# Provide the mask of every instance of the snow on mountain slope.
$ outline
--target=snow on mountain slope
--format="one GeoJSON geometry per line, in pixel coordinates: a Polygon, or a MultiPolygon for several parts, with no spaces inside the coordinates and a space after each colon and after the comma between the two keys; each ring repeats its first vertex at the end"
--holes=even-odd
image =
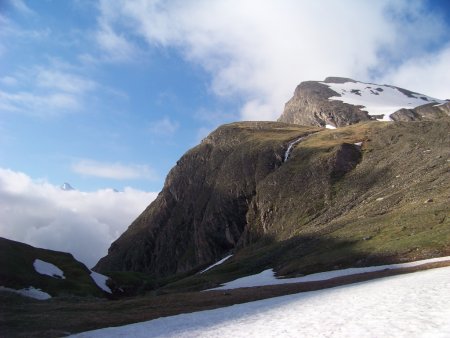
{"type": "Polygon", "coordinates": [[[65,279],[65,277],[63,271],[56,266],[50,263],[43,261],[39,259],[35,259],[33,265],[36,271],[37,272],[41,274],[50,276],[51,277],[65,279]]]}
{"type": "Polygon", "coordinates": [[[276,285],[305,282],[320,281],[328,280],[334,278],[371,272],[404,268],[419,266],[425,264],[436,262],[450,261],[450,256],[442,257],[416,261],[412,262],[386,265],[373,266],[356,268],[351,268],[321,272],[294,278],[276,278],[273,269],[264,270],[261,273],[244,277],[231,281],[219,287],[210,290],[224,290],[247,287],[254,287],[270,285],[276,285]]]}
{"type": "Polygon", "coordinates": [[[99,288],[106,292],[111,294],[112,292],[112,290],[108,287],[107,282],[107,280],[110,278],[106,276],[101,274],[94,271],[91,271],[90,275],[93,280],[99,288]]]}
{"type": "Polygon", "coordinates": [[[450,267],[445,267],[375,280],[323,290],[308,292],[251,302],[218,309],[178,315],[119,327],[102,329],[79,334],[74,337],[161,337],[337,337],[450,337],[450,323],[448,319],[450,315],[450,267]]]}
{"type": "Polygon", "coordinates": [[[330,97],[329,100],[335,100],[354,105],[360,105],[364,107],[360,109],[366,111],[371,115],[383,115],[382,120],[391,121],[390,115],[400,109],[404,108],[411,109],[429,103],[443,104],[445,101],[424,95],[400,90],[394,86],[382,85],[353,81],[349,81],[342,83],[338,83],[320,82],[336,92],[339,96],[330,97]]]}
{"type": "Polygon", "coordinates": [[[217,262],[213,264],[201,271],[200,270],[200,274],[204,273],[204,272],[208,271],[216,266],[217,266],[223,263],[227,260],[233,256],[234,255],[227,255],[227,256],[217,262]]]}
{"type": "Polygon", "coordinates": [[[48,293],[42,291],[42,290],[31,287],[26,288],[17,290],[17,289],[8,288],[1,286],[0,287],[0,291],[5,291],[15,293],[20,295],[38,300],[46,300],[52,298],[48,293]]]}

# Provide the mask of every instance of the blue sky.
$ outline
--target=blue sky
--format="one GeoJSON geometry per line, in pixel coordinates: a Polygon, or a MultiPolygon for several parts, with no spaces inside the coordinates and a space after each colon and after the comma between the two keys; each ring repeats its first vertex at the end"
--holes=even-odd
{"type": "MultiPolygon", "coordinates": [[[[76,233],[96,227],[105,238],[99,246],[101,253],[161,190],[166,175],[182,154],[195,145],[218,125],[238,120],[276,120],[299,82],[307,80],[321,80],[328,76],[352,77],[358,80],[392,84],[442,99],[450,98],[450,6],[448,1],[381,0],[377,1],[347,0],[298,1],[185,0],[160,1],[156,0],[44,0],[40,1],[0,0],[0,201],[4,207],[0,212],[0,219],[9,219],[0,224],[0,235],[53,249],[63,249],[76,233]],[[50,238],[49,229],[56,229],[65,222],[52,217],[62,209],[69,215],[83,218],[65,238],[50,238]],[[58,201],[70,198],[54,191],[64,181],[90,196],[81,202],[81,197],[63,206],[58,201]],[[87,205],[97,198],[104,199],[105,187],[127,192],[120,197],[107,193],[109,210],[100,213],[87,205]],[[115,223],[104,215],[125,213],[115,223]],[[43,221],[32,230],[27,230],[25,224],[35,224],[36,217],[43,221]],[[27,205],[28,214],[21,209],[18,199],[27,205]],[[21,218],[14,218],[15,213],[1,214],[14,209],[21,218]],[[136,203],[136,195],[145,199],[142,204],[136,203]],[[130,214],[122,209],[135,204],[130,214]]],[[[81,246],[70,250],[81,253],[85,249],[81,246]]],[[[95,257],[85,259],[92,263],[95,257]]]]}
{"type": "MultiPolygon", "coordinates": [[[[340,1],[337,9],[344,17],[349,16],[348,29],[340,21],[325,23],[328,15],[323,9],[339,2],[324,1],[317,6],[288,1],[280,2],[266,1],[259,9],[250,1],[245,5],[236,6],[235,2],[173,1],[43,1],[3,0],[1,9],[0,90],[1,166],[58,184],[67,181],[79,189],[89,191],[106,187],[121,189],[128,186],[150,191],[160,191],[166,174],[180,156],[220,123],[243,119],[276,119],[297,83],[303,80],[320,79],[328,75],[352,76],[365,80],[391,80],[414,90],[421,90],[397,69],[403,67],[414,77],[409,69],[424,56],[436,55],[449,48],[448,24],[449,12],[447,1],[414,2],[380,1],[380,5],[372,5],[367,1],[340,1]],[[290,21],[289,10],[299,10],[296,16],[301,22],[303,13],[320,14],[315,20],[325,20],[321,32],[310,22],[295,26],[290,21]],[[319,57],[315,66],[310,59],[302,59],[301,53],[330,53],[330,59],[339,59],[340,48],[346,62],[319,57]],[[349,10],[358,11],[363,19],[368,17],[365,35],[357,35],[351,28],[366,23],[348,14],[349,10]],[[276,39],[285,40],[290,44],[274,44],[273,48],[280,48],[280,53],[273,52],[269,44],[276,39]],[[330,29],[343,31],[331,40],[323,38],[330,29]],[[310,36],[301,34],[301,28],[310,28],[310,36]],[[207,13],[223,17],[211,21],[207,13]],[[296,43],[305,47],[301,49],[288,45],[296,43]],[[354,40],[346,37],[349,32],[356,35],[354,40]],[[285,33],[292,28],[298,28],[299,32],[285,33]],[[287,66],[283,65],[283,53],[286,53],[287,66]],[[299,53],[298,61],[290,54],[299,53]],[[394,22],[405,24],[403,29],[394,22]],[[389,67],[396,64],[397,71],[389,67]]],[[[431,86],[426,94],[433,95],[443,94],[431,86]]]]}

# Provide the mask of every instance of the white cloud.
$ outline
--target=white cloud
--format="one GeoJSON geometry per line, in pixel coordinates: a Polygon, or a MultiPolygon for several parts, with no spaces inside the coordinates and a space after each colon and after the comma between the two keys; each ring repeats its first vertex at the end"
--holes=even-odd
{"type": "Polygon", "coordinates": [[[0,83],[10,88],[0,90],[0,110],[23,113],[27,115],[44,116],[60,115],[69,112],[77,111],[84,107],[88,95],[93,93],[101,87],[96,82],[81,74],[78,74],[75,69],[68,71],[66,66],[56,62],[55,64],[47,67],[40,66],[18,72],[15,74],[6,76],[0,79],[0,83]],[[21,90],[15,89],[20,86],[21,90]]]}
{"type": "Polygon", "coordinates": [[[36,84],[41,87],[48,88],[59,91],[68,93],[81,94],[88,91],[94,90],[97,86],[96,82],[79,75],[66,72],[59,70],[44,68],[40,67],[42,68],[38,68],[37,73],[36,84]]]}
{"type": "Polygon", "coordinates": [[[100,26],[101,28],[97,31],[95,36],[96,40],[100,46],[106,51],[109,61],[118,62],[122,62],[131,60],[136,55],[137,51],[136,47],[132,43],[128,41],[126,37],[122,35],[116,33],[110,25],[106,24],[101,24],[100,26]]]}
{"type": "Polygon", "coordinates": [[[445,99],[450,99],[450,45],[434,54],[430,54],[412,59],[384,75],[380,81],[387,83],[391,83],[401,87],[409,89],[426,94],[432,93],[436,98],[445,99]]]}
{"type": "Polygon", "coordinates": [[[0,110],[25,113],[26,114],[40,116],[45,116],[57,114],[64,112],[76,110],[80,108],[80,103],[77,97],[71,94],[63,93],[50,93],[36,94],[29,92],[19,92],[13,93],[2,91],[0,89],[0,110]]]}
{"type": "Polygon", "coordinates": [[[177,131],[179,127],[179,123],[176,121],[172,121],[169,117],[165,117],[161,119],[153,122],[152,122],[150,127],[149,130],[152,134],[166,136],[172,135],[177,131]]]}
{"type": "Polygon", "coordinates": [[[123,233],[131,222],[143,211],[148,204],[156,198],[157,194],[128,188],[119,193],[110,189],[100,190],[94,192],[64,191],[59,188],[44,181],[37,181],[22,173],[0,168],[0,236],[30,244],[35,246],[72,253],[75,257],[91,267],[97,262],[100,257],[106,255],[109,245],[123,233]]]}
{"type": "Polygon", "coordinates": [[[83,159],[72,165],[72,170],[79,174],[90,176],[120,180],[131,179],[139,179],[141,178],[153,180],[157,177],[156,173],[149,166],[145,165],[131,164],[133,165],[124,165],[120,163],[107,163],[83,159]]]}
{"type": "MultiPolygon", "coordinates": [[[[425,12],[423,2],[399,0],[362,1],[358,0],[334,1],[298,1],[294,0],[274,1],[203,0],[145,1],[112,1],[100,0],[100,20],[116,32],[142,38],[152,47],[178,48],[187,60],[199,64],[211,74],[213,91],[218,95],[231,96],[236,95],[244,100],[241,119],[273,119],[278,117],[297,84],[305,80],[320,80],[327,76],[343,76],[372,81],[375,74],[391,72],[393,66],[424,55],[431,41],[435,42],[447,32],[440,18],[425,12]]],[[[430,85],[425,92],[435,96],[430,85]]]]}

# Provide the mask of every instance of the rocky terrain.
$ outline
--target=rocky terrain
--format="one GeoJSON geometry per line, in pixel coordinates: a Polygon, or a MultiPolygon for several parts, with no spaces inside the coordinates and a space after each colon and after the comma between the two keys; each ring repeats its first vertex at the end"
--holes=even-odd
{"type": "Polygon", "coordinates": [[[352,79],[335,77],[327,77],[324,82],[316,81],[302,82],[296,89],[292,98],[286,103],[284,111],[278,121],[288,123],[312,126],[326,126],[339,127],[370,120],[381,119],[399,121],[434,120],[450,114],[450,107],[448,102],[445,106],[446,101],[433,98],[401,88],[393,86],[359,82],[352,79]]]}
{"type": "Polygon", "coordinates": [[[183,273],[190,278],[182,282],[199,287],[210,287],[234,278],[272,268],[281,276],[290,276],[345,267],[428,258],[450,253],[450,220],[448,212],[450,193],[449,155],[450,151],[450,122],[447,117],[436,121],[404,122],[367,122],[333,130],[272,122],[242,122],[221,126],[196,147],[187,152],[170,172],[160,195],[110,248],[107,256],[100,260],[95,269],[100,272],[117,271],[137,271],[160,277],[183,273]],[[229,254],[235,253],[231,259],[204,274],[194,275],[199,270],[229,254]],[[285,159],[289,144],[299,139],[289,156],[285,159]]]}

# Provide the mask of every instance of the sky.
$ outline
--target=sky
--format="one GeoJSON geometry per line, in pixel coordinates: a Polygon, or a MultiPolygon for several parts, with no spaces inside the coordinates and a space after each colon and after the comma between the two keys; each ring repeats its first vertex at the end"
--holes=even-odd
{"type": "Polygon", "coordinates": [[[77,258],[86,251],[82,239],[101,224],[108,235],[101,245],[92,240],[92,253],[89,264],[105,253],[108,245],[155,197],[162,188],[165,177],[178,158],[221,124],[241,120],[277,120],[298,83],[307,80],[322,80],[328,76],[343,76],[363,81],[392,84],[442,99],[450,98],[450,5],[448,1],[382,0],[324,0],[318,1],[262,0],[182,0],[167,1],[151,0],[77,0],[57,1],[0,0],[0,236],[58,250],[70,248],[77,258]],[[61,210],[74,213],[70,223],[73,233],[64,237],[65,221],[56,219],[61,210]],[[105,199],[113,223],[105,221],[95,208],[82,205],[96,205],[105,199]],[[67,181],[78,191],[63,196],[57,188],[67,181]],[[8,211],[20,207],[23,202],[26,207],[15,217],[8,211]],[[67,243],[79,233],[80,244],[67,243]],[[35,220],[45,214],[42,224],[35,220]],[[113,217],[117,212],[128,217],[113,217]],[[64,207],[58,202],[68,200],[64,207]]]}

